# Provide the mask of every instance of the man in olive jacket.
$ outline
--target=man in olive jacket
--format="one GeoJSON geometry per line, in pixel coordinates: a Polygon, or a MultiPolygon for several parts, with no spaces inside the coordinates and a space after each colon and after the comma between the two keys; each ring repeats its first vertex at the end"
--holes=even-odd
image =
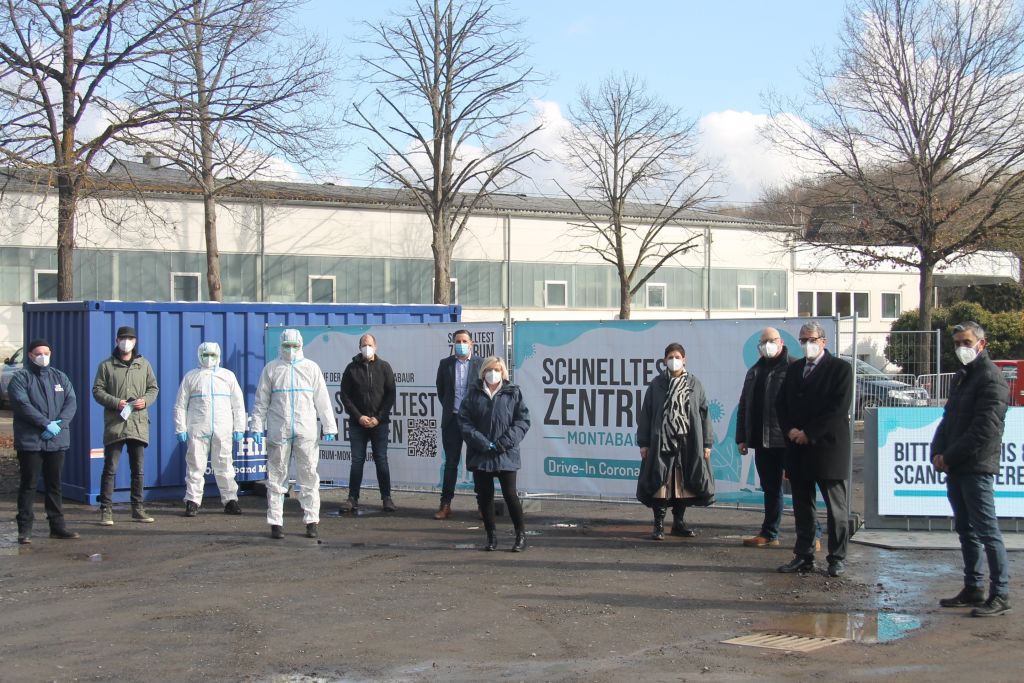
{"type": "Polygon", "coordinates": [[[143,504],[143,480],[144,449],[149,440],[149,422],[148,407],[154,403],[160,390],[151,364],[138,352],[136,330],[125,325],[118,329],[115,347],[111,355],[98,366],[92,390],[94,399],[104,408],[104,462],[99,500],[101,509],[101,525],[113,526],[112,501],[114,481],[122,449],[127,448],[131,473],[131,500],[133,521],[148,523],[155,520],[146,513],[143,504]]]}
{"type": "Polygon", "coordinates": [[[816,519],[815,486],[821,490],[827,509],[828,555],[828,576],[837,577],[844,572],[849,536],[849,482],[851,461],[850,412],[853,384],[853,372],[850,363],[828,353],[826,333],[818,323],[808,323],[800,328],[799,342],[806,356],[789,366],[776,403],[778,421],[787,441],[785,468],[790,480],[797,539],[794,546],[794,560],[778,568],[783,573],[810,571],[814,569],[816,519]]]}
{"type": "Polygon", "coordinates": [[[932,466],[946,474],[947,495],[951,505],[964,561],[964,588],[954,597],[940,600],[940,606],[953,608],[975,606],[970,615],[977,617],[996,616],[1010,611],[1008,591],[1008,560],[994,503],[994,477],[999,471],[1004,423],[1010,391],[1000,371],[988,357],[985,330],[977,323],[970,321],[953,327],[954,352],[963,366],[955,375],[941,421],[935,432],[931,446],[932,466]],[[989,593],[986,601],[983,584],[982,549],[987,557],[989,573],[989,593]]]}

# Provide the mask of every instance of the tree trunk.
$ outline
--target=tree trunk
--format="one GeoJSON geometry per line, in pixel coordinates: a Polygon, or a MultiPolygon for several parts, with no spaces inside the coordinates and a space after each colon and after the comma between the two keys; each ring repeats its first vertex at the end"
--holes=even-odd
{"type": "Polygon", "coordinates": [[[631,303],[630,284],[625,275],[620,273],[619,277],[620,291],[620,301],[619,320],[630,320],[631,310],[631,303]]]}
{"type": "Polygon", "coordinates": [[[432,249],[434,260],[433,304],[450,304],[450,281],[452,246],[450,236],[450,228],[447,223],[447,215],[442,211],[437,213],[433,226],[432,249]]]}
{"type": "Polygon", "coordinates": [[[69,173],[59,172],[57,181],[58,187],[57,246],[58,284],[57,300],[62,301],[74,300],[74,273],[73,269],[77,202],[77,189],[74,182],[69,173]]]}
{"type": "MultiPolygon", "coordinates": [[[[208,294],[209,300],[219,302],[223,301],[222,285],[220,271],[218,242],[217,237],[217,227],[216,204],[214,196],[208,188],[212,186],[204,182],[207,189],[204,189],[204,223],[206,247],[207,275],[208,294]]],[[[214,182],[211,176],[209,183],[214,182]]]]}
{"type": "MultiPolygon", "coordinates": [[[[934,264],[922,257],[919,269],[919,294],[920,298],[919,313],[919,327],[922,332],[932,332],[932,320],[934,277],[934,264]]],[[[930,370],[933,361],[932,356],[931,339],[922,345],[921,353],[922,369],[930,370]]]]}

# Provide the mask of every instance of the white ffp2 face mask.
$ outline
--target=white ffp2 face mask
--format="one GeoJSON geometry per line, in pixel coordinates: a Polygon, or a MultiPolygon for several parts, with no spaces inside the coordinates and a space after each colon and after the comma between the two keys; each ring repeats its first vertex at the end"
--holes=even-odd
{"type": "Polygon", "coordinates": [[[360,348],[361,353],[364,359],[368,360],[372,360],[375,356],[375,347],[367,345],[360,348]]]}
{"type": "Polygon", "coordinates": [[[813,342],[809,342],[803,345],[805,355],[808,360],[815,360],[821,353],[822,349],[819,343],[813,342]]]}
{"type": "Polygon", "coordinates": [[[489,385],[493,385],[499,383],[502,379],[502,375],[500,371],[494,370],[488,370],[485,374],[485,380],[489,385]]]}
{"type": "Polygon", "coordinates": [[[774,342],[765,342],[759,345],[759,351],[761,356],[768,359],[773,358],[777,355],[780,349],[778,344],[774,342]]]}
{"type": "Polygon", "coordinates": [[[956,347],[955,353],[959,361],[965,366],[975,360],[978,356],[978,351],[972,347],[956,347]]]}
{"type": "Polygon", "coordinates": [[[666,366],[670,372],[677,372],[682,369],[684,365],[684,361],[682,359],[673,357],[666,360],[666,366]]]}
{"type": "Polygon", "coordinates": [[[49,366],[50,360],[50,354],[39,354],[32,358],[32,362],[38,366],[44,368],[49,366]]]}
{"type": "Polygon", "coordinates": [[[135,347],[135,339],[125,338],[117,341],[117,346],[119,350],[123,353],[128,353],[132,351],[135,347]]]}

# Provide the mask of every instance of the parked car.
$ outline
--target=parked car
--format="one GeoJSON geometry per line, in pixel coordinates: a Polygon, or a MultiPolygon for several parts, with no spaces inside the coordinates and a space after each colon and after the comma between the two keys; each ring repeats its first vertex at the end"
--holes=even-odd
{"type": "Polygon", "coordinates": [[[1000,368],[1010,390],[1010,406],[1019,406],[1024,405],[1024,360],[994,360],[994,364],[1000,368]]]}
{"type": "MultiPolygon", "coordinates": [[[[878,368],[858,359],[855,364],[856,372],[856,394],[855,419],[862,419],[864,408],[885,407],[924,407],[929,405],[929,395],[927,390],[893,378],[878,368]]],[[[855,363],[851,357],[840,355],[839,357],[850,363],[855,363]]]]}
{"type": "Polygon", "coordinates": [[[4,407],[8,407],[8,385],[14,373],[23,366],[23,349],[19,348],[12,356],[4,359],[4,364],[0,373],[0,406],[4,407]]]}

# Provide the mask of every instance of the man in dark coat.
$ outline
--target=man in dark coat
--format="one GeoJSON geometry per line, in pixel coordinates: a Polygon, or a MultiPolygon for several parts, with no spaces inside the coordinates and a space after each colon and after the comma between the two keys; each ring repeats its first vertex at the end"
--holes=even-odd
{"type": "Polygon", "coordinates": [[[20,471],[20,479],[17,519],[19,544],[30,544],[34,519],[33,505],[37,482],[42,471],[45,488],[45,507],[50,529],[50,538],[73,539],[80,535],[66,529],[62,505],[61,473],[66,451],[70,445],[70,424],[76,412],[77,404],[75,392],[69,379],[64,373],[50,365],[51,349],[49,343],[41,338],[29,342],[25,367],[14,374],[9,385],[10,404],[13,415],[13,431],[20,471]]]}
{"type": "Polygon", "coordinates": [[[754,460],[764,498],[764,516],[760,532],[752,538],[744,538],[743,545],[754,547],[779,546],[778,538],[784,504],[782,485],[786,446],[785,436],[779,425],[775,405],[791,360],[787,349],[776,328],[768,327],[762,331],[758,345],[759,359],[748,371],[745,378],[738,407],[735,438],[740,453],[745,455],[750,448],[754,449],[754,460]]]}
{"type": "Polygon", "coordinates": [[[818,323],[809,323],[801,327],[799,338],[805,357],[789,366],[776,403],[779,424],[787,440],[785,469],[790,480],[797,538],[794,547],[794,560],[778,568],[783,573],[812,571],[814,567],[816,517],[815,485],[821,490],[827,509],[828,555],[828,576],[837,577],[844,572],[849,535],[849,474],[851,465],[850,414],[853,374],[851,364],[828,353],[825,331],[818,323]]]}
{"type": "Polygon", "coordinates": [[[454,354],[441,359],[437,372],[436,383],[437,395],[442,407],[441,431],[444,460],[444,470],[440,506],[434,517],[440,520],[446,519],[451,513],[451,504],[453,500],[463,446],[463,437],[458,420],[459,409],[469,387],[480,379],[481,358],[473,353],[473,344],[469,330],[461,329],[453,335],[454,354]]]}
{"type": "Polygon", "coordinates": [[[1008,387],[998,367],[993,364],[985,350],[987,344],[985,330],[975,322],[970,321],[953,327],[953,338],[956,355],[963,366],[955,375],[941,421],[933,437],[931,452],[933,467],[946,474],[947,495],[951,505],[964,561],[964,587],[955,597],[940,600],[941,607],[958,607],[975,606],[970,615],[977,617],[996,616],[1010,611],[1008,591],[1008,561],[995,509],[994,494],[994,477],[999,471],[1004,423],[1009,396],[1008,387]],[[983,589],[982,548],[987,558],[990,588],[987,601],[983,589]]]}
{"type": "Polygon", "coordinates": [[[349,418],[350,445],[352,456],[349,485],[349,496],[341,507],[341,512],[353,512],[357,510],[368,443],[372,449],[383,512],[396,512],[396,506],[391,497],[390,476],[387,454],[390,424],[390,414],[396,400],[396,387],[394,373],[389,363],[377,355],[377,342],[372,334],[363,334],[359,341],[360,353],[353,357],[343,373],[341,384],[342,401],[349,418]]]}

